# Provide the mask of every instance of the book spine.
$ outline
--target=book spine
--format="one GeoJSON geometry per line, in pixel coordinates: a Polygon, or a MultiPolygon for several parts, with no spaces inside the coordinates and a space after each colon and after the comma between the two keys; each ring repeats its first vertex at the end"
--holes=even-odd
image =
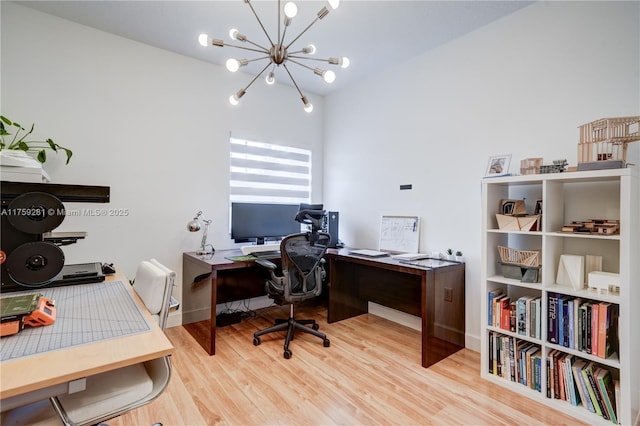
{"type": "Polygon", "coordinates": [[[536,315],[535,328],[536,326],[535,338],[540,339],[541,339],[541,322],[542,324],[541,317],[541,308],[542,310],[541,302],[541,298],[537,297],[536,300],[535,304],[536,310],[536,315]]]}
{"type": "Polygon", "coordinates": [[[592,304],[592,313],[591,336],[591,354],[596,355],[598,354],[598,349],[600,342],[598,341],[599,317],[599,304],[592,304]]]}
{"type": "Polygon", "coordinates": [[[548,322],[547,326],[548,332],[547,340],[551,343],[557,344],[558,340],[557,329],[557,309],[558,299],[557,295],[553,293],[549,293],[548,300],[548,322]]]}
{"type": "Polygon", "coordinates": [[[574,332],[575,327],[574,320],[574,300],[569,300],[568,303],[567,318],[568,316],[568,347],[572,349],[576,348],[575,347],[574,332]]]}
{"type": "Polygon", "coordinates": [[[520,297],[517,301],[516,316],[517,314],[517,333],[521,335],[526,335],[526,308],[525,306],[526,300],[524,297],[520,297]]]}
{"type": "Polygon", "coordinates": [[[599,303],[598,326],[598,347],[597,356],[601,358],[605,358],[607,343],[607,320],[609,317],[609,309],[610,305],[607,303],[599,303]]]}
{"type": "Polygon", "coordinates": [[[586,306],[586,322],[585,320],[586,326],[585,330],[586,338],[586,352],[591,355],[592,352],[592,338],[591,340],[592,332],[591,328],[592,320],[592,304],[588,303],[586,306]]]}

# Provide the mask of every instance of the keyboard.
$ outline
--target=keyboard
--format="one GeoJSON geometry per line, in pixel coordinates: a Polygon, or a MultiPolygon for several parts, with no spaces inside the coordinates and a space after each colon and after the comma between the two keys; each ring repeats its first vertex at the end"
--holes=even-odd
{"type": "Polygon", "coordinates": [[[275,250],[273,251],[256,252],[252,253],[252,255],[258,258],[268,259],[269,258],[277,258],[281,255],[279,250],[275,250]]]}
{"type": "Polygon", "coordinates": [[[249,245],[241,247],[241,252],[245,255],[253,254],[256,255],[261,252],[274,252],[280,253],[280,243],[273,244],[249,245]]]}

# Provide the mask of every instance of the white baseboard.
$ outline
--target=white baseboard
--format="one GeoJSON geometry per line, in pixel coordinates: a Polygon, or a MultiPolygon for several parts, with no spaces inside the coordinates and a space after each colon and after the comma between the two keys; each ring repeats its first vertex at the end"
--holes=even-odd
{"type": "Polygon", "coordinates": [[[368,301],[368,313],[381,317],[400,324],[419,331],[422,331],[421,318],[407,313],[406,313],[368,301]]]}
{"type": "MultiPolygon", "coordinates": [[[[266,296],[261,296],[259,297],[216,305],[216,314],[228,311],[247,311],[261,309],[273,305],[273,300],[266,296]]],[[[195,311],[185,312],[181,310],[170,313],[168,318],[167,327],[173,327],[181,325],[210,319],[211,315],[210,308],[206,308],[195,311]]]]}

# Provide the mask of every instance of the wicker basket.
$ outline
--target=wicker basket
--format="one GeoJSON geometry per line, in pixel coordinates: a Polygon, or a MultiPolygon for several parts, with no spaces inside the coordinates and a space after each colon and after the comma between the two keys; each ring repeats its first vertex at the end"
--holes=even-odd
{"type": "Polygon", "coordinates": [[[536,267],[540,266],[540,250],[518,250],[511,248],[502,246],[498,246],[498,250],[501,258],[502,263],[506,263],[519,265],[536,267]]]}

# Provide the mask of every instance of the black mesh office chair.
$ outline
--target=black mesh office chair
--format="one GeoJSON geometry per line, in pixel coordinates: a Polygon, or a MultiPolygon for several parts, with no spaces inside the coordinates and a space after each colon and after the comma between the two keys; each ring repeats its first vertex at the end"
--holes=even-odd
{"type": "Polygon", "coordinates": [[[324,212],[322,204],[309,205],[301,203],[299,211],[295,218],[298,222],[310,224],[312,228],[310,232],[294,234],[285,237],[280,244],[281,256],[281,276],[277,274],[279,268],[273,263],[264,259],[255,260],[258,264],[270,270],[270,278],[266,282],[266,293],[279,304],[290,303],[290,314],[288,319],[277,319],[273,326],[254,333],[253,343],[257,346],[261,343],[260,336],[269,333],[287,330],[284,346],[284,358],[289,359],[292,355],[289,345],[296,331],[312,334],[322,339],[324,347],[330,347],[330,342],[324,333],[318,332],[319,326],[315,320],[294,319],[294,304],[320,295],[322,290],[322,283],[325,276],[324,261],[323,256],[330,242],[330,235],[321,231],[324,212]]]}

